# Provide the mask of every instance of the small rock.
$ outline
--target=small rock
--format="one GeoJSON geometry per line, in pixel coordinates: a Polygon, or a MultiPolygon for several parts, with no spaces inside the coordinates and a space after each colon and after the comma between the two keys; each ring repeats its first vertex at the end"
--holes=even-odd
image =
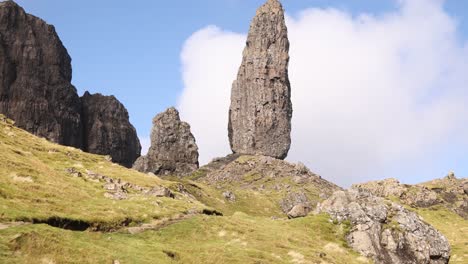
{"type": "Polygon", "coordinates": [[[68,168],[67,167],[66,172],[69,174],[73,177],[82,177],[82,176],[81,172],[77,171],[75,168],[68,168]]]}
{"type": "Polygon", "coordinates": [[[235,194],[229,191],[225,191],[227,192],[223,192],[223,197],[229,201],[234,202],[236,201],[236,197],[235,194]]]}
{"type": "Polygon", "coordinates": [[[454,172],[452,171],[450,171],[446,177],[446,179],[451,180],[455,180],[457,179],[454,172]]]}
{"type": "Polygon", "coordinates": [[[290,193],[284,198],[280,201],[280,206],[282,210],[284,213],[288,213],[297,205],[304,204],[309,205],[309,200],[307,196],[304,192],[299,192],[295,193],[290,193]]]}

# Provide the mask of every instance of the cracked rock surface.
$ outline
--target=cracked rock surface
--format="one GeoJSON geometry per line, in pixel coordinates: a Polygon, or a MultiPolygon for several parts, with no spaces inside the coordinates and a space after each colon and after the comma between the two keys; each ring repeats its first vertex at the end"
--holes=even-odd
{"type": "Polygon", "coordinates": [[[243,59],[237,77],[232,86],[228,128],[230,144],[232,151],[237,154],[262,155],[282,159],[286,158],[291,142],[291,122],[292,114],[291,91],[288,74],[289,52],[289,43],[283,8],[278,0],[268,0],[263,6],[259,8],[251,24],[246,46],[243,53],[243,59]]]}

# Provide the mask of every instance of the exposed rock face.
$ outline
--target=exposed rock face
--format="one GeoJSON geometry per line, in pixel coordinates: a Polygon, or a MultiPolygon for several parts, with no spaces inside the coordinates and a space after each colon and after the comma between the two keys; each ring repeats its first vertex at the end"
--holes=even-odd
{"type": "Polygon", "coordinates": [[[130,124],[128,112],[125,107],[113,96],[104,96],[100,94],[91,94],[86,92],[81,99],[82,103],[82,115],[84,130],[84,145],[83,149],[87,152],[104,155],[110,155],[113,161],[127,167],[131,167],[136,159],[140,156],[141,150],[141,146],[135,128],[130,124]]]}
{"type": "Polygon", "coordinates": [[[464,189],[468,184],[468,179],[457,179],[453,173],[450,173],[447,177],[420,184],[414,185],[401,184],[397,179],[388,179],[380,181],[375,181],[362,184],[353,185],[353,188],[370,192],[374,195],[387,198],[390,197],[398,198],[403,203],[410,206],[418,208],[426,208],[438,205],[443,206],[453,211],[468,220],[468,196],[464,189]]]}
{"type": "Polygon", "coordinates": [[[256,15],[251,24],[246,47],[243,53],[243,60],[238,73],[237,80],[233,82],[231,97],[231,104],[229,112],[229,124],[228,129],[231,148],[234,153],[270,156],[281,159],[286,158],[291,142],[290,134],[291,128],[292,108],[290,83],[288,78],[289,44],[284,17],[284,11],[278,0],[268,0],[266,4],[259,8],[256,15]]]}
{"type": "Polygon", "coordinates": [[[373,258],[376,263],[391,264],[421,263],[442,264],[448,263],[450,256],[450,248],[448,240],[433,227],[423,222],[418,215],[405,209],[400,205],[388,201],[364,191],[353,189],[347,191],[339,191],[318,206],[317,211],[329,213],[333,219],[339,222],[347,221],[351,222],[351,229],[347,239],[348,244],[354,249],[369,258],[373,258]]]}
{"type": "Polygon", "coordinates": [[[0,2],[0,112],[15,121],[16,125],[32,133],[63,145],[73,146],[78,148],[82,147],[82,127],[80,117],[80,101],[75,88],[71,84],[72,72],[71,59],[59,38],[53,26],[47,24],[42,20],[26,13],[22,8],[12,1],[0,2]]]}
{"type": "Polygon", "coordinates": [[[135,163],[133,168],[142,172],[151,173],[158,175],[185,175],[192,172],[197,169],[199,165],[198,160],[199,154],[195,139],[190,130],[190,125],[184,122],[181,122],[178,111],[174,108],[169,108],[164,112],[156,116],[153,120],[153,128],[151,134],[151,146],[148,152],[147,156],[140,157],[135,163]]]}

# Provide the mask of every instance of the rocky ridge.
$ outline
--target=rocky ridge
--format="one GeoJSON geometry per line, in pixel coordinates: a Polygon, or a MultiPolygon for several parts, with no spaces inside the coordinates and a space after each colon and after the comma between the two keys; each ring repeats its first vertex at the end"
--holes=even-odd
{"type": "Polygon", "coordinates": [[[129,122],[128,113],[121,103],[113,97],[86,94],[80,99],[75,88],[71,83],[72,75],[71,59],[52,25],[49,25],[41,19],[26,13],[23,8],[12,1],[0,2],[0,112],[15,121],[17,126],[39,136],[60,144],[79,148],[92,153],[110,155],[114,161],[129,168],[140,154],[140,144],[134,128],[129,122]]]}
{"type": "Polygon", "coordinates": [[[147,155],[141,157],[134,163],[133,168],[139,171],[147,173],[153,173],[157,175],[186,175],[196,170],[199,166],[198,159],[198,148],[195,139],[190,130],[190,125],[180,120],[179,113],[174,107],[168,109],[164,112],[157,115],[153,120],[153,127],[151,133],[151,146],[147,155]]]}
{"type": "Polygon", "coordinates": [[[401,184],[397,179],[388,179],[380,181],[375,181],[363,184],[357,184],[353,185],[353,188],[367,191],[377,196],[387,198],[394,198],[406,205],[416,208],[429,208],[435,206],[442,206],[456,213],[466,219],[468,219],[468,179],[457,179],[454,173],[450,173],[444,179],[438,179],[425,183],[414,185],[401,184]]]}
{"type": "Polygon", "coordinates": [[[243,53],[243,59],[237,77],[232,86],[228,131],[231,148],[233,152],[238,154],[261,155],[284,159],[287,155],[291,142],[291,122],[292,114],[291,91],[288,73],[289,53],[289,42],[284,17],[284,11],[280,2],[276,0],[268,0],[263,6],[259,8],[251,24],[246,46],[243,53]]]}

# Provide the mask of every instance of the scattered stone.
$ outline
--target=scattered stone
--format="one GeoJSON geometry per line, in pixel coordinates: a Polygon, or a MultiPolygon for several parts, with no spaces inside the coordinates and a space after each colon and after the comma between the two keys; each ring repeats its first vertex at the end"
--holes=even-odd
{"type": "Polygon", "coordinates": [[[450,258],[450,248],[448,240],[434,228],[422,221],[418,215],[407,210],[402,206],[375,196],[363,190],[351,189],[352,190],[335,192],[332,197],[317,206],[317,212],[329,213],[333,220],[341,223],[348,220],[351,224],[351,229],[346,238],[349,245],[364,256],[371,258],[377,263],[390,264],[417,263],[446,264],[450,258]]]}
{"type": "Polygon", "coordinates": [[[74,168],[68,168],[67,167],[66,172],[73,177],[82,177],[82,173],[77,170],[74,168]]]}
{"type": "Polygon", "coordinates": [[[190,130],[190,125],[180,120],[179,113],[175,108],[169,108],[164,112],[156,116],[153,120],[153,128],[151,134],[151,146],[147,155],[139,158],[134,164],[133,168],[144,173],[153,173],[157,175],[173,175],[184,176],[198,169],[198,148],[195,139],[190,130]]]}
{"type": "Polygon", "coordinates": [[[232,86],[228,131],[231,149],[234,153],[254,155],[262,155],[282,159],[286,158],[291,142],[291,122],[292,114],[291,91],[288,75],[289,51],[289,43],[283,8],[278,0],[268,0],[263,6],[259,8],[251,24],[246,46],[243,53],[243,60],[238,73],[237,79],[232,86]]]}
{"type": "Polygon", "coordinates": [[[226,192],[222,192],[224,193],[222,194],[224,198],[231,202],[235,202],[236,201],[236,197],[235,194],[230,191],[224,191],[226,192]]]}
{"type": "Polygon", "coordinates": [[[82,109],[82,117],[85,134],[84,144],[83,148],[86,152],[103,155],[110,155],[113,161],[127,167],[131,167],[136,159],[140,156],[141,146],[135,129],[130,122],[128,113],[125,107],[113,96],[104,96],[100,94],[95,94],[91,95],[88,91],[81,97],[82,109]]]}
{"type": "Polygon", "coordinates": [[[143,187],[138,185],[123,181],[120,179],[115,179],[87,170],[84,178],[106,183],[102,186],[107,192],[105,196],[112,199],[121,200],[127,199],[129,191],[131,190],[142,193],[144,195],[156,197],[162,197],[175,198],[175,194],[169,189],[163,186],[156,186],[151,188],[143,187]]]}

